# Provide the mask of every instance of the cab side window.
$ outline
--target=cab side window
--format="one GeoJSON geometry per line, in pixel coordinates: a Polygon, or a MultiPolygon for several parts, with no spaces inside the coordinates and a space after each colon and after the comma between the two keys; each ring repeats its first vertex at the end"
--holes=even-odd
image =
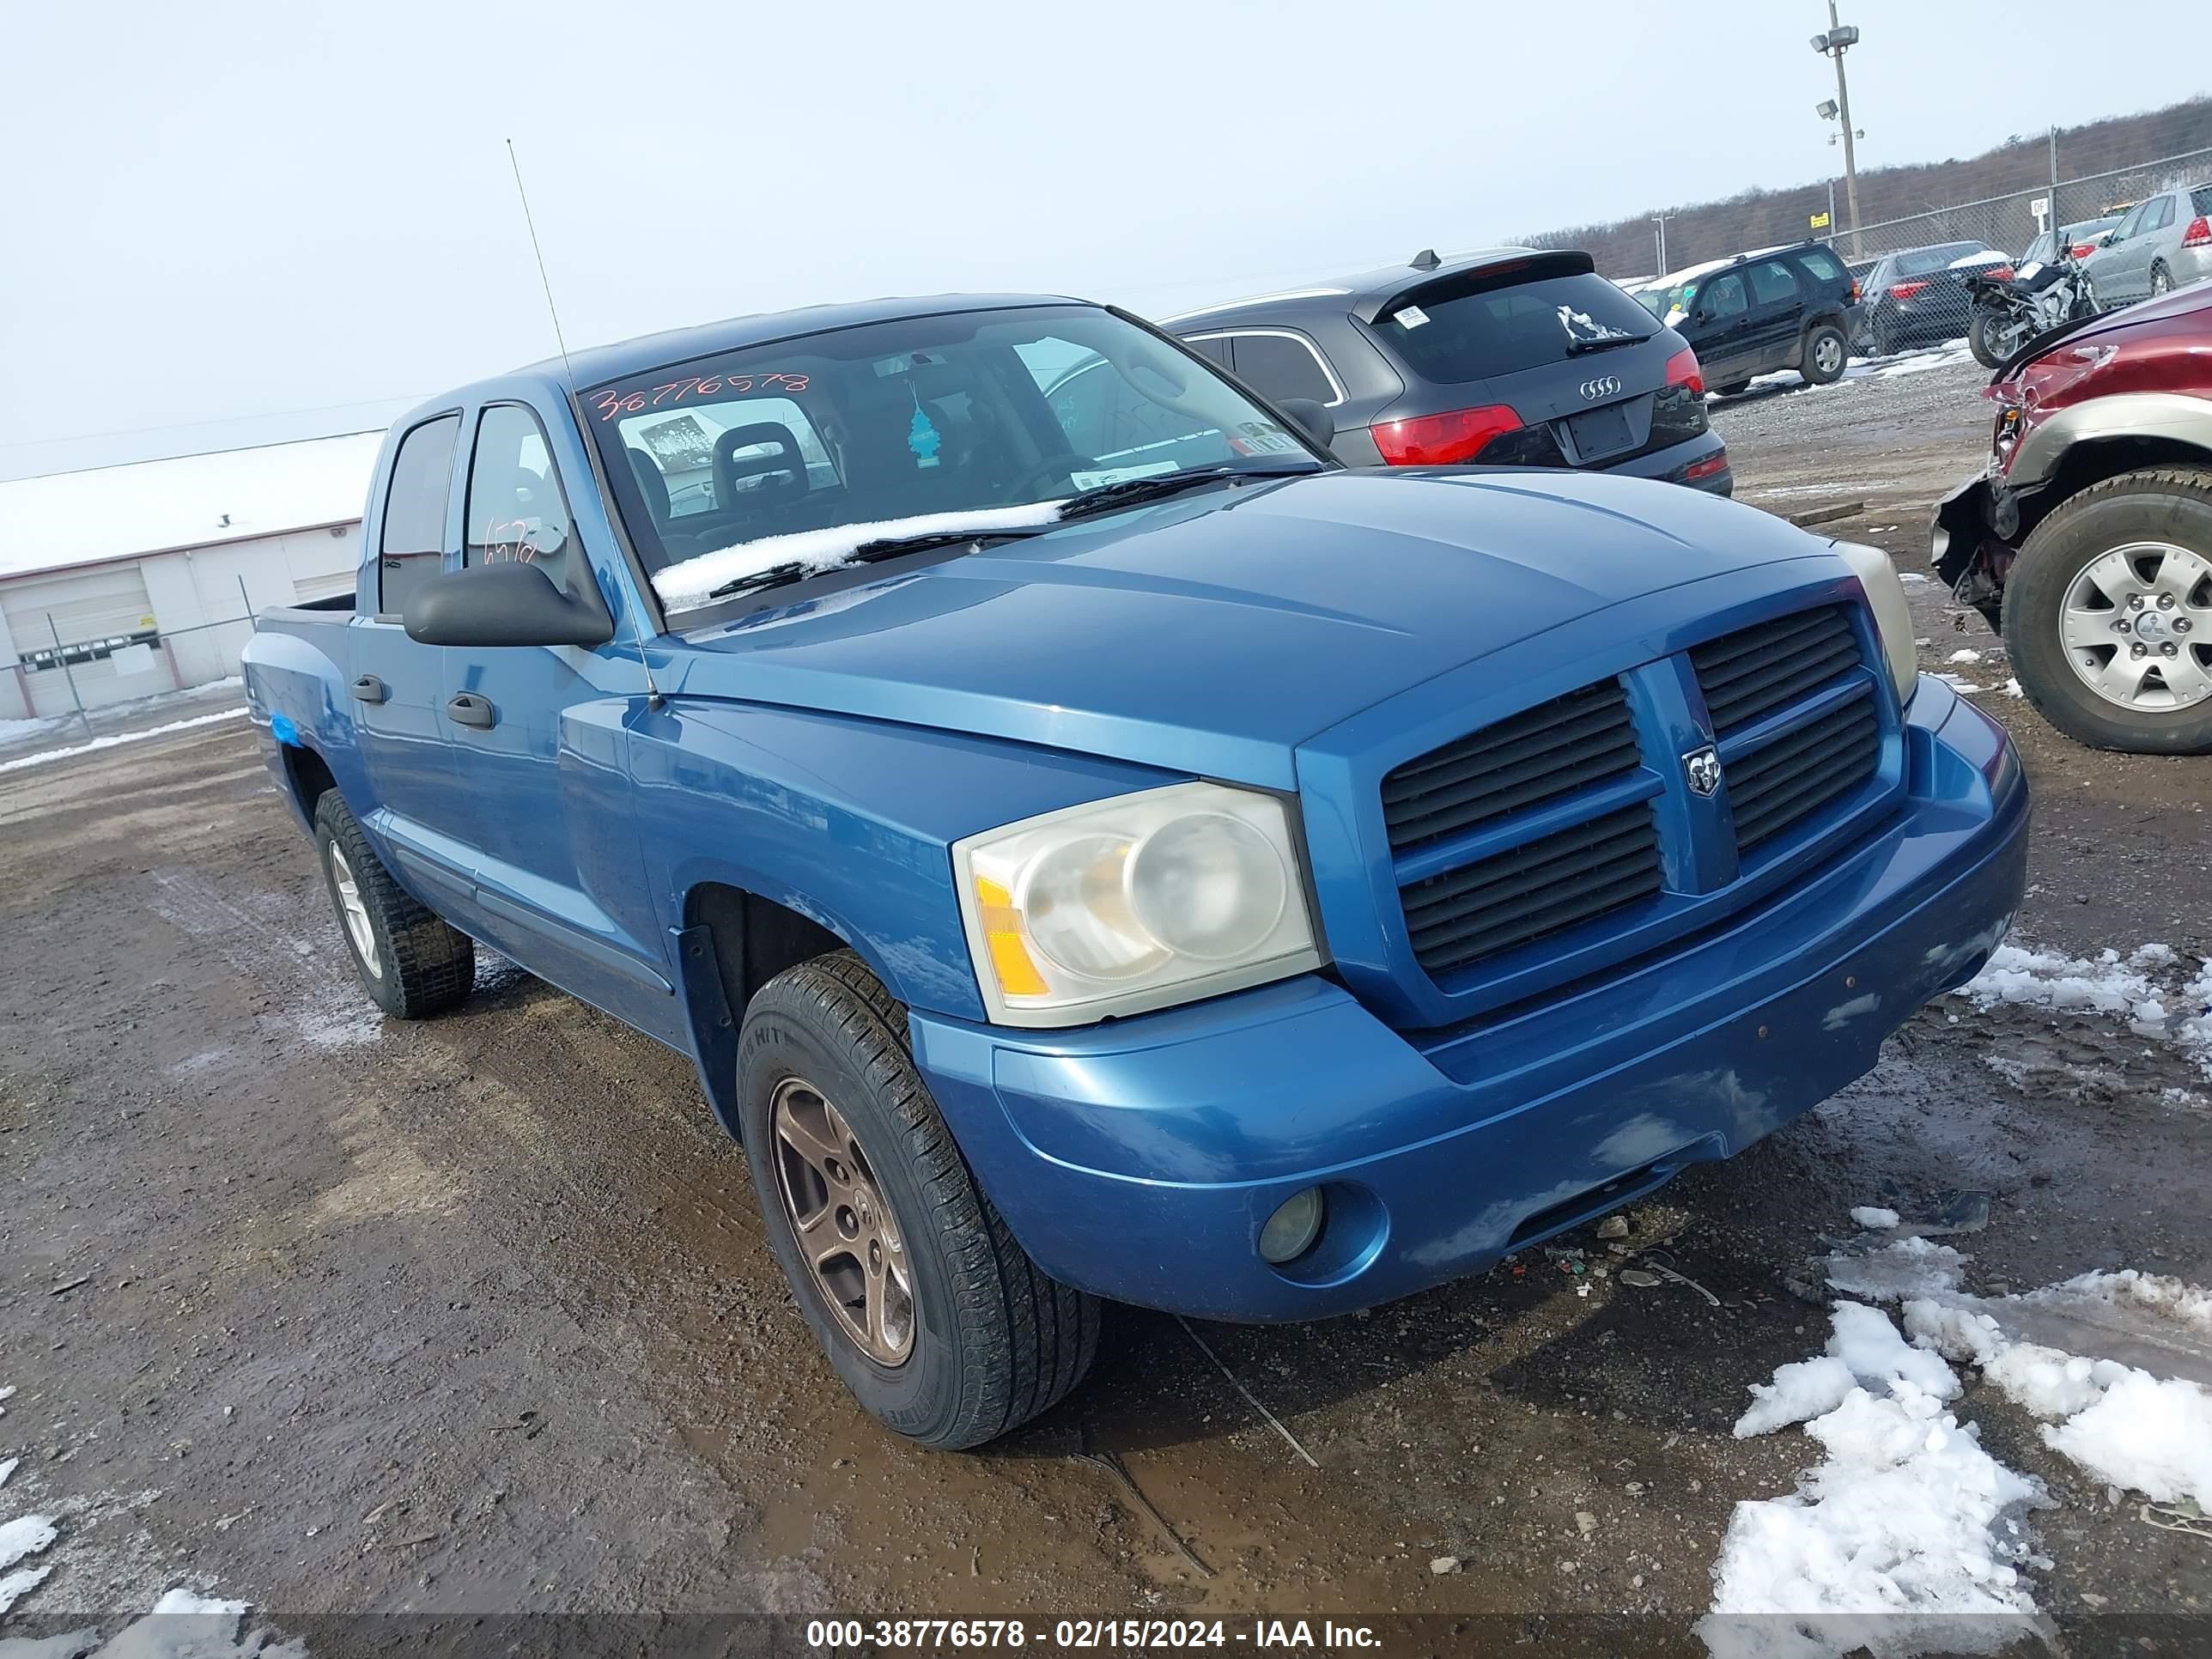
{"type": "Polygon", "coordinates": [[[1739,273],[1729,273],[1710,283],[1705,289],[1703,308],[1705,314],[1715,319],[1723,319],[1743,314],[1747,307],[1743,278],[1739,273]]]}
{"type": "Polygon", "coordinates": [[[489,405],[480,416],[468,480],[465,563],[469,566],[510,561],[538,564],[563,592],[574,596],[583,564],[576,552],[568,510],[543,429],[533,412],[521,404],[489,405]]]}
{"type": "Polygon", "coordinates": [[[460,416],[457,413],[428,422],[405,434],[395,455],[385,502],[379,541],[377,614],[387,616],[401,615],[416,587],[441,572],[447,504],[460,416]]]}
{"type": "Polygon", "coordinates": [[[1327,406],[1341,401],[1315,348],[1303,339],[1279,334],[1243,333],[1233,336],[1234,372],[1264,396],[1278,403],[1291,398],[1307,398],[1327,406]]]}
{"type": "Polygon", "coordinates": [[[1754,302],[1761,306],[1794,302],[1799,292],[1796,277],[1787,264],[1778,260],[1768,260],[1750,267],[1748,273],[1754,302]]]}

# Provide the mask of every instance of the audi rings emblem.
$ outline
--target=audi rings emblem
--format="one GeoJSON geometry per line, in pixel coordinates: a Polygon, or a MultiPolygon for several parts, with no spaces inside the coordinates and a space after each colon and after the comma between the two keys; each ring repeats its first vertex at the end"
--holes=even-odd
{"type": "Polygon", "coordinates": [[[1579,387],[1580,394],[1588,401],[1616,395],[1622,390],[1618,377],[1606,376],[1583,381],[1579,387]]]}

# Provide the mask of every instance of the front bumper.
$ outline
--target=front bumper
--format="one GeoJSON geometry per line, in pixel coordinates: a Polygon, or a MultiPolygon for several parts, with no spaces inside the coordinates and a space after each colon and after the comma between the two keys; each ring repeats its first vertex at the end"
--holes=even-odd
{"type": "Polygon", "coordinates": [[[2003,936],[2024,890],[2027,805],[2024,777],[2002,728],[1940,683],[1924,679],[1906,711],[1909,794],[1884,828],[1784,894],[1654,958],[1470,1030],[1405,1035],[1385,1025],[1335,983],[1316,975],[1166,1012],[1066,1032],[1024,1032],[914,1014],[914,1053],[981,1184],[1029,1254],[1054,1279],[1116,1299],[1218,1320],[1285,1321],[1340,1315],[1487,1267],[1501,1256],[1649,1192],[1691,1164],[1723,1158],[1773,1131],[1873,1067],[1882,1039],[1929,999],[1972,977],[2003,936]],[[1257,1255],[1259,1230],[1285,1199],[1315,1184],[1325,1188],[1330,1219],[1309,1255],[1279,1270],[1257,1255]]]}

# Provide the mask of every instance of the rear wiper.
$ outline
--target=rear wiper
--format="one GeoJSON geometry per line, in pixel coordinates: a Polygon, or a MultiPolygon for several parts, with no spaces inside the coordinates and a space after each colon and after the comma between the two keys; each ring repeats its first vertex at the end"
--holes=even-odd
{"type": "Polygon", "coordinates": [[[1039,535],[1045,526],[963,532],[940,532],[879,538],[861,544],[833,564],[816,565],[788,561],[735,579],[710,591],[710,600],[771,587],[854,564],[875,562],[909,553],[942,547],[973,545],[1039,535]]]}
{"type": "Polygon", "coordinates": [[[1651,338],[1652,335],[1637,336],[1625,334],[1600,339],[1571,339],[1566,347],[1567,355],[1573,356],[1598,351],[1642,343],[1651,338]]]}
{"type": "Polygon", "coordinates": [[[1120,480],[1079,492],[1061,503],[1060,516],[1064,520],[1100,507],[1163,498],[1206,483],[1225,480],[1304,476],[1329,469],[1317,463],[1294,466],[1236,467],[1225,466],[1193,470],[1120,480]]]}

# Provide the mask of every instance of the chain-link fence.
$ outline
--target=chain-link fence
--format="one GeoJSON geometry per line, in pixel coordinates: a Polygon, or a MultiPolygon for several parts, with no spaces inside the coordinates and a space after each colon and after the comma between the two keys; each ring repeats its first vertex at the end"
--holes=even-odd
{"type": "MultiPolygon", "coordinates": [[[[254,616],[248,615],[172,629],[148,629],[93,638],[64,639],[52,616],[44,617],[47,641],[18,641],[14,673],[25,716],[33,720],[70,720],[92,732],[95,714],[211,683],[237,672],[238,654],[253,631],[254,616]]],[[[0,717],[7,713],[7,701],[0,697],[0,717]]]]}
{"type": "MultiPolygon", "coordinates": [[[[2054,224],[2069,234],[2070,245],[2085,247],[2096,241],[2136,203],[2164,191],[2212,184],[2212,149],[2202,149],[1859,227],[1834,235],[1832,244],[1860,278],[1864,292],[1856,350],[1876,354],[1953,340],[1967,333],[1972,303],[1963,277],[1991,252],[2014,258],[2027,252],[2047,227],[2054,224]]],[[[2170,228],[2179,242],[2190,216],[2185,215],[2170,228]]]]}

